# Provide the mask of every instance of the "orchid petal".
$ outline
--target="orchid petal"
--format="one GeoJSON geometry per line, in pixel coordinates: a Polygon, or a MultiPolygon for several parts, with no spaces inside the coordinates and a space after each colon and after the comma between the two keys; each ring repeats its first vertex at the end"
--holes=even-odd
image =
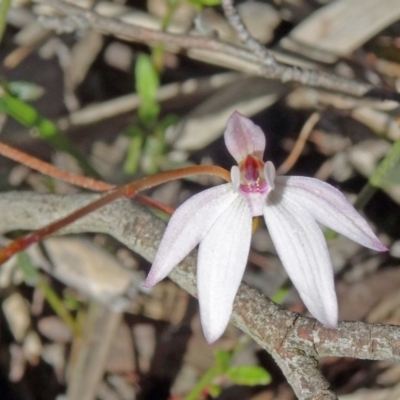
{"type": "Polygon", "coordinates": [[[325,182],[313,178],[293,176],[295,177],[280,177],[276,178],[275,182],[277,186],[276,190],[282,193],[283,198],[289,197],[303,207],[320,223],[337,232],[366,247],[379,251],[386,251],[387,249],[376,236],[364,218],[358,213],[341,192],[325,182]]]}
{"type": "Polygon", "coordinates": [[[235,192],[238,192],[240,185],[240,172],[239,168],[235,165],[236,166],[232,166],[230,173],[231,177],[231,181],[235,192]]]}
{"type": "Polygon", "coordinates": [[[222,335],[229,321],[233,306],[233,302],[242,278],[247,262],[250,245],[252,226],[252,220],[249,207],[243,198],[238,197],[217,220],[199,245],[197,278],[201,320],[205,337],[208,343],[212,343],[222,335]]]}
{"type": "Polygon", "coordinates": [[[204,237],[218,218],[232,203],[239,195],[232,189],[232,184],[228,183],[220,186],[214,187],[199,193],[186,201],[174,212],[169,222],[159,247],[152,266],[144,285],[146,287],[150,287],[166,277],[170,272],[204,237]]]}
{"type": "Polygon", "coordinates": [[[269,191],[274,189],[275,187],[275,182],[276,172],[274,164],[270,161],[267,161],[264,166],[264,174],[266,181],[268,185],[269,191]]]}
{"type": "Polygon", "coordinates": [[[307,210],[300,206],[297,202],[281,196],[273,190],[267,198],[267,204],[264,211],[264,217],[271,237],[281,261],[304,303],[313,316],[326,325],[332,327],[336,327],[338,315],[332,268],[324,236],[314,219],[307,210]]]}
{"type": "Polygon", "coordinates": [[[265,136],[262,130],[249,119],[240,114],[239,112],[235,111],[228,120],[226,129],[224,135],[226,147],[238,164],[242,161],[249,155],[254,155],[259,158],[262,159],[266,144],[265,136]]]}

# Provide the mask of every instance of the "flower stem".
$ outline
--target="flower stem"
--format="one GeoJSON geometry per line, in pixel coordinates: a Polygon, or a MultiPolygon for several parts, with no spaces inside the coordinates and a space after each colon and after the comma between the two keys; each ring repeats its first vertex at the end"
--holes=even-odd
{"type": "Polygon", "coordinates": [[[120,198],[133,198],[137,193],[170,181],[183,178],[192,175],[202,174],[209,175],[218,176],[227,181],[230,181],[230,172],[218,166],[201,165],[199,166],[191,166],[170,171],[162,172],[158,174],[143,178],[120,187],[95,201],[77,210],[65,217],[14,241],[0,250],[0,264],[3,263],[16,253],[26,249],[31,245],[39,242],[64,227],[72,223],[82,217],[120,198]]]}

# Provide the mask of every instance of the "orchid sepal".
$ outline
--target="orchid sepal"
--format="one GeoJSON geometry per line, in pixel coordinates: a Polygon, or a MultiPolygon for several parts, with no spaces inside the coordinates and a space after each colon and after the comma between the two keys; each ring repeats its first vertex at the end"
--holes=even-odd
{"type": "Polygon", "coordinates": [[[176,265],[180,263],[186,255],[196,247],[208,232],[215,221],[236,198],[237,194],[232,191],[232,184],[227,184],[214,187],[199,193],[189,199],[180,206],[171,217],[160,244],[151,269],[144,284],[145,287],[149,288],[166,277],[176,265]]]}

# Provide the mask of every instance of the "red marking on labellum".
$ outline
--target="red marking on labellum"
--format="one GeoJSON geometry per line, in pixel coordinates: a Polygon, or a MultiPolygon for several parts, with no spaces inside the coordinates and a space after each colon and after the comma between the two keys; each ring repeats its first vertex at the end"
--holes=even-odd
{"type": "Polygon", "coordinates": [[[268,186],[265,179],[263,170],[264,166],[264,162],[257,157],[252,155],[248,155],[245,160],[241,162],[239,166],[241,174],[241,178],[240,189],[245,193],[266,193],[268,186]]]}

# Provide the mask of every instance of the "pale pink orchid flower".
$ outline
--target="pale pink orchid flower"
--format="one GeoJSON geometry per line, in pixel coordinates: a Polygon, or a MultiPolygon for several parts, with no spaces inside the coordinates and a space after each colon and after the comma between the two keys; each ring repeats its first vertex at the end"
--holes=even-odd
{"type": "Polygon", "coordinates": [[[243,276],[249,254],[252,231],[252,218],[263,215],[270,235],[281,261],[304,303],[312,315],[326,326],[337,327],[338,311],[333,272],[325,238],[317,222],[375,251],[387,250],[373,232],[364,219],[346,199],[342,193],[330,185],[314,178],[295,176],[276,176],[274,165],[269,161],[264,163],[262,159],[266,144],[265,136],[260,128],[238,112],[234,112],[228,120],[224,136],[226,147],[239,165],[231,168],[232,182],[208,189],[192,197],[181,205],[171,217],[144,286],[151,287],[167,276],[174,267],[199,244],[197,267],[197,282],[201,321],[207,343],[212,343],[222,335],[229,321],[235,296],[243,276]]]}

